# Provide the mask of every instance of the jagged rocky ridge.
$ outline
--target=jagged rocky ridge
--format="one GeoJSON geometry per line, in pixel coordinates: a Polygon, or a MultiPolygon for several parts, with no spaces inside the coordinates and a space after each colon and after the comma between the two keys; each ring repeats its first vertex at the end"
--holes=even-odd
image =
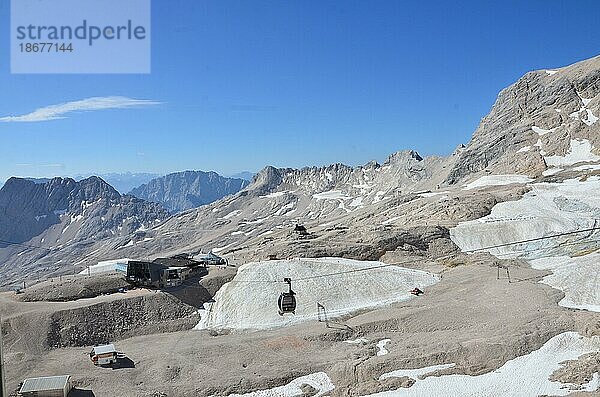
{"type": "Polygon", "coordinates": [[[44,183],[18,178],[10,178],[0,190],[0,240],[16,244],[2,244],[5,248],[0,250],[0,261],[2,273],[11,273],[45,263],[51,268],[63,266],[76,263],[81,260],[86,250],[94,246],[100,241],[118,236],[137,236],[142,239],[145,230],[170,216],[160,204],[147,202],[129,195],[121,195],[113,188],[99,177],[91,177],[77,182],[73,179],[56,177],[44,183]],[[73,256],[63,256],[66,251],[71,252],[73,256]],[[63,259],[51,260],[57,256],[63,259]]]}

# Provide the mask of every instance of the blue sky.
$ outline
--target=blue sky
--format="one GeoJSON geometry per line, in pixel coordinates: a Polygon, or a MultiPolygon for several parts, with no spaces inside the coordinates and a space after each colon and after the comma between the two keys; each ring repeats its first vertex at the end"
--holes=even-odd
{"type": "Polygon", "coordinates": [[[64,119],[26,123],[0,122],[0,180],[12,175],[29,176],[73,175],[78,173],[140,171],[163,173],[187,169],[215,170],[227,175],[242,170],[256,171],[267,165],[297,167],[343,162],[354,166],[375,159],[382,162],[393,151],[412,148],[424,155],[450,153],[458,143],[466,143],[482,117],[488,112],[498,92],[529,70],[559,67],[599,54],[600,32],[593,18],[600,12],[598,1],[465,1],[461,2],[385,1],[250,1],[154,0],[152,4],[152,73],[148,75],[11,75],[9,64],[9,1],[0,2],[0,108],[0,117],[23,115],[44,107],[94,97],[124,97],[161,103],[145,106],[68,114],[64,119]]]}

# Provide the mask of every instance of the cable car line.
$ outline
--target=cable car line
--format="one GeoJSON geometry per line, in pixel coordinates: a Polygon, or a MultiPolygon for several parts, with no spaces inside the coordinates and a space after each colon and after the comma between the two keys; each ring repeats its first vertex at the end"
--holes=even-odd
{"type": "MultiPolygon", "coordinates": [[[[327,273],[310,276],[307,276],[293,279],[294,282],[321,278],[334,276],[344,274],[354,273],[359,272],[373,270],[390,267],[398,266],[404,264],[411,263],[413,262],[406,262],[391,264],[385,264],[377,266],[368,267],[357,269],[348,270],[330,273],[327,273]]],[[[229,282],[248,283],[288,283],[284,280],[233,280],[229,282]]],[[[301,261],[307,259],[300,259],[301,261]]]]}
{"type": "Polygon", "coordinates": [[[593,231],[600,230],[600,227],[594,227],[592,228],[584,229],[573,231],[560,233],[548,236],[541,237],[524,240],[507,243],[490,246],[467,250],[463,250],[463,252],[472,252],[483,251],[491,249],[498,248],[520,244],[544,240],[564,236],[585,233],[593,231]]]}
{"type": "Polygon", "coordinates": [[[365,271],[372,270],[401,265],[399,264],[385,264],[383,265],[377,266],[350,270],[331,273],[323,274],[312,276],[308,276],[294,279],[294,281],[301,281],[315,279],[323,277],[327,277],[344,274],[360,272],[365,271]]]}
{"type": "Polygon", "coordinates": [[[0,239],[0,244],[7,244],[8,246],[13,245],[21,246],[23,247],[35,249],[40,249],[49,251],[53,250],[51,248],[38,246],[21,243],[17,242],[0,239]]]}

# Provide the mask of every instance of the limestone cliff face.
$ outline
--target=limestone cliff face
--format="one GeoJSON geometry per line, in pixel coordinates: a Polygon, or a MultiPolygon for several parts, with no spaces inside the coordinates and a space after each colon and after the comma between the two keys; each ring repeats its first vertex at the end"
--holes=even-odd
{"type": "Polygon", "coordinates": [[[483,118],[471,141],[461,153],[458,160],[449,173],[446,183],[452,184],[471,174],[485,170],[494,173],[518,173],[536,176],[546,169],[547,164],[544,157],[555,155],[565,155],[569,151],[572,139],[589,140],[597,155],[600,144],[600,122],[596,122],[600,114],[600,56],[558,69],[534,71],[528,73],[512,85],[501,91],[489,114],[483,118]]]}

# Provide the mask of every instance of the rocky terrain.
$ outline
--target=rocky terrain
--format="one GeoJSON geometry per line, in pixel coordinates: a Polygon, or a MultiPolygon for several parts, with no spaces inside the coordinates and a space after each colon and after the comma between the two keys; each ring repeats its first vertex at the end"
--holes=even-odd
{"type": "Polygon", "coordinates": [[[63,271],[68,267],[72,273],[74,265],[85,260],[85,253],[93,251],[93,247],[101,241],[122,235],[135,236],[140,239],[144,239],[144,231],[168,217],[168,212],[158,204],[147,202],[128,195],[123,196],[99,177],[91,177],[78,182],[68,178],[57,178],[41,183],[19,178],[10,178],[0,190],[0,239],[5,242],[0,250],[0,271],[5,280],[25,272],[30,273],[30,279],[38,275],[50,274],[59,269],[63,271]],[[68,252],[72,252],[70,257],[62,256],[68,252]],[[56,257],[57,252],[61,258],[56,257]]]}
{"type": "MultiPolygon", "coordinates": [[[[58,374],[68,370],[78,384],[94,390],[95,396],[335,396],[558,395],[591,396],[599,394],[600,300],[598,279],[600,163],[600,56],[564,68],[531,72],[501,92],[489,115],[482,120],[471,141],[447,157],[422,157],[414,151],[395,152],[382,164],[372,162],[355,168],[340,164],[300,169],[265,167],[245,189],[207,205],[164,218],[143,230],[143,237],[125,232],[108,236],[89,247],[80,246],[76,252],[88,262],[116,258],[142,258],[186,252],[213,251],[229,259],[229,269],[216,268],[171,292],[134,291],[66,302],[28,301],[6,292],[0,298],[8,360],[20,363],[8,368],[9,387],[14,388],[21,378],[35,374],[58,374]],[[108,371],[83,364],[85,350],[101,338],[115,340],[135,365],[108,371]],[[297,315],[278,315],[276,297],[287,288],[282,278],[290,276],[298,300],[297,315]],[[99,332],[72,324],[91,324],[99,318],[99,332]],[[416,296],[408,291],[417,286],[425,292],[416,296]],[[40,328],[26,329],[36,317],[40,328]]],[[[7,260],[21,260],[32,268],[48,260],[84,267],[66,247],[47,253],[32,249],[17,253],[5,248],[7,260]]],[[[65,282],[53,296],[73,296],[71,283],[65,282]]],[[[71,266],[59,265],[54,271],[67,273],[71,266]]],[[[40,284],[39,290],[51,291],[49,284],[40,284]]],[[[36,286],[22,296],[35,296],[36,286]]]]}
{"type": "Polygon", "coordinates": [[[248,181],[240,178],[229,178],[221,176],[214,172],[192,171],[184,171],[156,178],[142,185],[131,190],[131,194],[137,197],[150,201],[159,203],[172,212],[175,213],[209,204],[226,196],[236,193],[248,185],[248,181]]]}

